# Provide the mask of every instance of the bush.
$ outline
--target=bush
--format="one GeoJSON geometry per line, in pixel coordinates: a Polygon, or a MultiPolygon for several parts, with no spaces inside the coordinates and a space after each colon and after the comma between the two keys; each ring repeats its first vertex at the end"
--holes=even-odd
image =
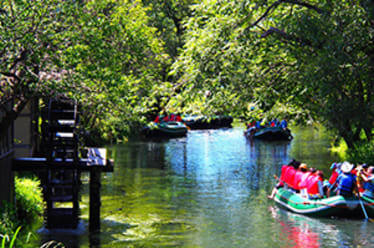
{"type": "Polygon", "coordinates": [[[15,191],[16,201],[15,205],[10,204],[5,202],[1,204],[0,213],[0,248],[5,244],[5,242],[9,243],[9,247],[13,246],[14,242],[19,243],[23,243],[17,237],[18,232],[21,226],[26,227],[32,224],[32,222],[42,215],[43,211],[43,205],[42,194],[39,181],[34,179],[22,178],[15,178],[15,191]]]}
{"type": "Polygon", "coordinates": [[[348,161],[349,161],[356,164],[360,164],[365,163],[369,165],[374,165],[374,144],[372,143],[361,143],[355,145],[354,149],[350,149],[347,151],[348,157],[348,161]]]}
{"type": "Polygon", "coordinates": [[[25,225],[33,222],[37,218],[42,216],[43,210],[43,201],[40,183],[38,180],[25,178],[16,178],[15,181],[16,208],[18,219],[23,221],[25,225]]]}
{"type": "Polygon", "coordinates": [[[0,214],[0,234],[13,234],[20,222],[16,216],[16,211],[12,205],[6,202],[1,203],[0,214]]]}

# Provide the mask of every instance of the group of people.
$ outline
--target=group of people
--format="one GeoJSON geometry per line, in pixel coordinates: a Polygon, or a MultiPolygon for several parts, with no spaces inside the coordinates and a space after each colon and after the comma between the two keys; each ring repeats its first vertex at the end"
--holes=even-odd
{"type": "Polygon", "coordinates": [[[280,127],[285,130],[289,127],[288,126],[286,119],[281,120],[280,123],[278,119],[274,119],[267,123],[264,121],[263,120],[253,121],[247,124],[247,129],[250,130],[254,130],[263,128],[268,127],[280,127]]]}
{"type": "Polygon", "coordinates": [[[356,166],[346,161],[342,163],[333,163],[330,168],[332,170],[332,174],[328,180],[324,180],[323,172],[314,168],[308,168],[306,164],[295,160],[293,160],[288,164],[282,166],[281,173],[278,184],[274,188],[272,192],[268,197],[269,199],[273,199],[279,188],[286,187],[296,193],[300,193],[302,197],[313,199],[328,197],[332,194],[335,194],[349,197],[355,194],[360,194],[374,199],[374,167],[364,164],[356,166]]]}
{"type": "Polygon", "coordinates": [[[157,123],[163,122],[176,121],[181,122],[182,120],[181,116],[177,114],[171,113],[173,114],[168,115],[167,113],[165,116],[159,116],[159,115],[155,118],[154,122],[157,123]]]}

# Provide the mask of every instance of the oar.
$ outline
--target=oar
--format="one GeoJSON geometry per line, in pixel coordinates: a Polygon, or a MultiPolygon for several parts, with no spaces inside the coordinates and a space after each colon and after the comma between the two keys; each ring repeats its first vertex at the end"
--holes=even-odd
{"type": "Polygon", "coordinates": [[[369,218],[366,210],[362,201],[361,195],[360,194],[358,184],[358,180],[356,183],[357,194],[361,208],[364,214],[365,218],[365,220],[374,221],[374,220],[369,218]]]}
{"type": "Polygon", "coordinates": [[[360,193],[358,193],[359,202],[365,217],[365,220],[368,220],[372,222],[374,221],[373,219],[369,218],[363,203],[362,200],[361,195],[360,197],[360,193]]]}
{"type": "Polygon", "coordinates": [[[362,209],[365,216],[365,219],[368,220],[369,218],[367,214],[366,210],[360,197],[359,200],[359,201],[362,209]]]}

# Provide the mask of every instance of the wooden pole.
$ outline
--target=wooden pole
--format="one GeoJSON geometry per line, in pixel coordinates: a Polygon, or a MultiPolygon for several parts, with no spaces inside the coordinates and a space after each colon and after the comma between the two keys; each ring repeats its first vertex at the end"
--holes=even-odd
{"type": "Polygon", "coordinates": [[[89,202],[90,200],[89,213],[89,228],[90,232],[96,232],[100,230],[100,210],[101,202],[100,198],[101,178],[101,170],[98,168],[92,168],[90,172],[90,197],[89,202]]]}

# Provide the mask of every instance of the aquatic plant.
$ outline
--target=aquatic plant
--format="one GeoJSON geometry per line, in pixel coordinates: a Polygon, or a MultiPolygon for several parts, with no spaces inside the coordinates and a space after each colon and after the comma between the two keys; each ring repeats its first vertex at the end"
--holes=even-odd
{"type": "Polygon", "coordinates": [[[10,240],[8,248],[9,247],[10,248],[14,247],[16,239],[17,236],[21,228],[22,227],[18,227],[14,234],[13,233],[13,237],[10,239],[9,235],[5,234],[6,235],[0,235],[1,238],[2,236],[2,240],[0,248],[6,248],[7,242],[8,240],[9,242],[10,240]]]}

